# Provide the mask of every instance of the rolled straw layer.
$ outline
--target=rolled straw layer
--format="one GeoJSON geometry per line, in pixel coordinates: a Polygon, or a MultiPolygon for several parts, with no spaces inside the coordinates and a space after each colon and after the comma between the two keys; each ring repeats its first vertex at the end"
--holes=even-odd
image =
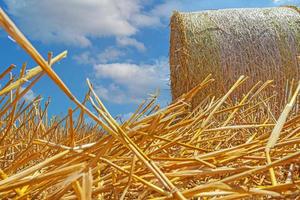
{"type": "MultiPolygon", "coordinates": [[[[247,83],[239,89],[236,95],[243,94],[248,91],[251,86],[259,81],[274,80],[275,90],[266,90],[270,94],[277,93],[277,100],[282,105],[285,103],[284,94],[285,87],[287,80],[299,79],[299,63],[297,59],[300,49],[300,16],[297,8],[289,7],[276,7],[278,8],[236,9],[212,10],[208,11],[187,13],[175,12],[171,19],[170,59],[171,81],[172,97],[175,99],[192,88],[204,79],[208,74],[212,74],[219,81],[215,83],[215,87],[209,89],[208,91],[214,95],[220,95],[230,87],[240,75],[246,75],[250,77],[247,83]]],[[[199,104],[201,98],[197,96],[194,102],[195,105],[199,104]]]]}

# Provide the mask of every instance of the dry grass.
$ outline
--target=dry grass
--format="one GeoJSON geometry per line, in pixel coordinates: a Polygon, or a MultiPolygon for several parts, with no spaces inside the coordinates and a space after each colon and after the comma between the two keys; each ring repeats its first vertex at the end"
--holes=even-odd
{"type": "MultiPolygon", "coordinates": [[[[26,73],[26,65],[22,67],[19,77],[8,81],[0,92],[0,116],[1,122],[0,145],[0,195],[2,199],[178,199],[205,198],[222,199],[261,198],[280,199],[287,198],[294,199],[299,196],[300,179],[299,174],[300,115],[295,111],[295,105],[300,86],[290,86],[286,94],[289,102],[277,121],[271,108],[275,106],[270,103],[273,97],[263,94],[264,90],[269,89],[270,81],[253,85],[240,99],[233,100],[229,97],[235,94],[240,86],[247,83],[247,77],[242,76],[221,96],[203,98],[196,108],[191,109],[191,101],[196,94],[203,92],[205,88],[214,88],[216,82],[209,74],[203,81],[165,108],[160,109],[155,103],[156,97],[152,97],[141,104],[131,118],[119,124],[110,114],[94,91],[91,83],[87,80],[89,89],[84,100],[80,102],[51,68],[55,60],[50,53],[47,61],[42,57],[0,9],[0,24],[27,52],[40,65],[26,73]],[[28,103],[22,101],[22,96],[46,73],[77,106],[68,110],[68,114],[62,119],[48,117],[47,110],[49,102],[42,104],[39,97],[28,103]],[[31,81],[22,92],[19,87],[29,81],[31,81]],[[84,121],[89,116],[94,122],[89,124],[84,121]]],[[[13,67],[11,66],[0,75],[3,82],[13,67]]],[[[65,57],[64,53],[55,59],[65,57]]]]}

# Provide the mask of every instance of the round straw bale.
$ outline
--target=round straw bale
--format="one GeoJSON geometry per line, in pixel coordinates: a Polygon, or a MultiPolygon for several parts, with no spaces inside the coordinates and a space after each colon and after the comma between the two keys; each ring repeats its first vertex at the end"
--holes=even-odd
{"type": "MultiPolygon", "coordinates": [[[[186,13],[174,12],[171,21],[170,54],[171,87],[173,100],[177,98],[188,91],[204,79],[208,74],[212,74],[217,81],[215,87],[211,87],[206,95],[211,92],[214,96],[222,95],[241,75],[249,76],[249,80],[239,88],[238,94],[243,94],[249,91],[253,85],[259,81],[274,80],[274,85],[279,97],[283,98],[284,88],[288,80],[294,79],[299,80],[299,64],[297,58],[299,54],[300,44],[300,15],[297,8],[289,7],[278,7],[274,8],[263,8],[211,10],[207,11],[186,13]]],[[[196,97],[195,102],[197,105],[203,97],[203,92],[201,97],[196,97]]]]}

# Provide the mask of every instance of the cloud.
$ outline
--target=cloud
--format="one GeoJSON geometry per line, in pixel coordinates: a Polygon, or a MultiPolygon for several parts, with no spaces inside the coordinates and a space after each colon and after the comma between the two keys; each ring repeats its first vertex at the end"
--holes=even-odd
{"type": "MultiPolygon", "coordinates": [[[[155,1],[141,0],[125,0],[127,1],[113,0],[53,0],[49,1],[43,0],[28,0],[24,1],[14,0],[4,0],[7,6],[8,12],[15,17],[17,23],[31,39],[38,40],[47,43],[62,43],[85,47],[93,45],[91,39],[110,36],[119,38],[116,40],[120,45],[137,47],[136,48],[142,51],[146,49],[140,41],[136,41],[133,37],[142,27],[155,27],[163,25],[167,25],[173,10],[188,11],[192,11],[206,9],[253,5],[252,1],[236,0],[229,0],[220,4],[218,0],[204,0],[200,1],[182,0],[174,0],[170,1],[164,0],[157,4],[155,1]]],[[[274,4],[281,4],[286,3],[299,4],[300,0],[273,0],[274,4]]]]}
{"type": "Polygon", "coordinates": [[[28,34],[30,38],[47,43],[65,43],[85,47],[91,45],[91,38],[98,38],[108,36],[126,37],[134,35],[138,31],[140,27],[151,26],[155,26],[159,24],[159,20],[157,17],[150,15],[144,11],[145,0],[129,0],[125,1],[113,0],[87,0],[83,1],[77,0],[53,0],[49,1],[43,0],[28,0],[24,1],[12,0],[4,0],[8,8],[8,12],[16,18],[18,23],[24,31],[28,34]]]}
{"type": "Polygon", "coordinates": [[[160,23],[165,25],[168,24],[173,11],[190,12],[205,10],[218,9],[230,8],[255,7],[267,7],[285,4],[300,5],[300,0],[266,0],[268,1],[252,0],[248,1],[242,0],[228,0],[224,1],[216,0],[203,0],[199,1],[185,0],[175,0],[169,1],[165,0],[158,4],[149,12],[151,16],[156,16],[160,18],[160,23]]]}
{"type": "Polygon", "coordinates": [[[272,1],[276,4],[288,4],[299,5],[300,4],[300,0],[274,0],[272,1]]]}
{"type": "Polygon", "coordinates": [[[134,113],[132,112],[128,112],[130,113],[122,113],[117,115],[117,117],[121,120],[119,121],[123,122],[130,119],[131,117],[134,113]]]}
{"type": "Polygon", "coordinates": [[[184,7],[188,6],[182,1],[178,0],[175,0],[171,1],[167,1],[163,3],[158,5],[151,11],[152,15],[159,16],[161,18],[165,19],[169,19],[172,13],[172,11],[176,10],[180,10],[184,9],[184,7]]]}
{"type": "Polygon", "coordinates": [[[130,103],[140,103],[142,99],[146,98],[147,93],[153,93],[157,89],[164,90],[168,88],[168,77],[169,71],[167,58],[162,58],[157,60],[152,64],[143,64],[121,63],[99,64],[94,66],[95,75],[96,79],[102,84],[96,84],[95,88],[97,92],[100,97],[111,102],[119,104],[130,103]],[[105,85],[102,83],[110,83],[105,85]]]}
{"type": "Polygon", "coordinates": [[[83,52],[77,55],[74,55],[73,58],[76,62],[77,60],[77,63],[82,64],[95,64],[96,62],[95,56],[94,58],[89,51],[84,51],[86,52],[83,52]]]}
{"type": "Polygon", "coordinates": [[[124,51],[121,50],[113,47],[109,47],[104,50],[104,51],[97,55],[98,62],[103,63],[105,63],[117,60],[119,58],[125,55],[124,51]]]}
{"type": "MultiPolygon", "coordinates": [[[[37,95],[33,92],[34,91],[30,89],[30,90],[27,91],[23,97],[24,100],[28,102],[30,102],[35,99],[37,95]]],[[[26,88],[23,87],[21,87],[20,90],[22,91],[26,88]]]]}
{"type": "Polygon", "coordinates": [[[99,96],[100,97],[113,103],[119,104],[135,102],[136,104],[137,100],[133,99],[129,99],[126,94],[126,93],[120,86],[113,83],[112,83],[107,86],[102,85],[100,84],[95,86],[95,90],[96,92],[99,96]]]}
{"type": "Polygon", "coordinates": [[[115,61],[125,55],[125,53],[123,50],[113,47],[109,47],[100,53],[92,53],[89,51],[85,51],[81,53],[74,56],[72,58],[80,64],[89,64],[94,65],[98,63],[105,63],[115,61]]]}
{"type": "Polygon", "coordinates": [[[134,47],[138,50],[142,52],[143,52],[147,49],[146,48],[143,43],[140,42],[135,39],[127,37],[118,37],[117,40],[117,44],[120,46],[130,46],[134,47]]]}

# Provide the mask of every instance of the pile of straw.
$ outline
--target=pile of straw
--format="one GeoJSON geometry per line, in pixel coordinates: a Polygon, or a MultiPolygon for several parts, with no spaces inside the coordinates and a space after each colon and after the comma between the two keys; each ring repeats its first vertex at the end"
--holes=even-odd
{"type": "MultiPolygon", "coordinates": [[[[208,74],[212,74],[219,81],[207,92],[216,95],[220,95],[227,91],[230,87],[241,74],[246,75],[250,77],[248,84],[242,85],[236,95],[247,93],[252,85],[260,81],[274,80],[275,90],[271,89],[266,91],[270,95],[277,92],[277,100],[279,105],[284,105],[285,101],[284,97],[284,93],[287,80],[299,79],[300,70],[299,63],[297,59],[300,49],[300,15],[298,9],[293,7],[279,7],[275,8],[237,9],[213,10],[209,11],[186,13],[175,12],[171,18],[170,61],[172,96],[174,100],[194,87],[205,78],[208,74]]],[[[195,101],[195,106],[199,103],[202,97],[198,96],[195,101]]]]}
{"type": "MultiPolygon", "coordinates": [[[[300,84],[292,86],[287,94],[288,103],[278,119],[275,118],[270,108],[270,96],[261,95],[261,91],[268,90],[270,82],[256,84],[241,98],[233,101],[228,98],[248,81],[244,76],[239,77],[229,90],[219,97],[203,99],[195,109],[191,111],[191,101],[197,93],[202,93],[205,88],[214,88],[216,82],[209,74],[198,85],[165,108],[161,109],[155,103],[156,96],[141,104],[131,118],[120,124],[110,114],[94,91],[91,83],[87,81],[89,89],[84,100],[80,102],[51,68],[56,62],[66,56],[66,51],[53,58],[51,53],[44,59],[9,19],[0,8],[0,24],[10,35],[39,65],[26,73],[26,65],[23,65],[19,75],[9,80],[0,91],[0,119],[1,123],[0,142],[0,199],[183,199],[198,198],[230,199],[253,198],[285,198],[296,199],[300,194],[300,178],[299,169],[300,153],[299,149],[300,139],[300,115],[293,110],[300,88],[300,84]],[[48,75],[75,104],[62,119],[47,117],[48,102],[43,105],[39,97],[29,103],[22,101],[22,97],[44,74],[48,75]],[[88,125],[85,121],[85,117],[89,117],[95,122],[88,125]],[[21,85],[30,81],[24,90],[20,90],[21,85]],[[78,118],[74,117],[75,112],[79,112],[78,118]]],[[[0,74],[1,82],[11,72],[13,65],[0,74]]]]}

